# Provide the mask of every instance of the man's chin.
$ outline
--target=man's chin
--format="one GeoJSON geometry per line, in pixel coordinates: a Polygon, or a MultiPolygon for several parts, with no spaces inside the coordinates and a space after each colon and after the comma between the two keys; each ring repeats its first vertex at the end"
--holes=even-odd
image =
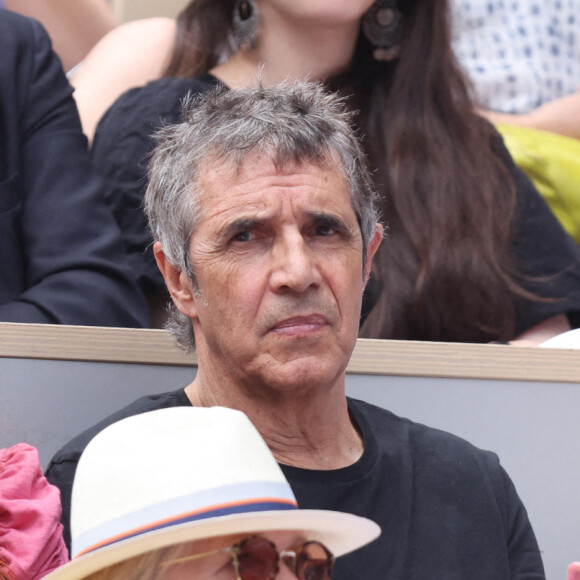
{"type": "Polygon", "coordinates": [[[301,334],[283,335],[269,334],[262,346],[265,353],[280,365],[300,366],[302,364],[315,368],[322,366],[331,366],[340,367],[347,364],[356,340],[356,334],[351,338],[339,337],[327,326],[323,330],[301,334]]]}
{"type": "Polygon", "coordinates": [[[263,377],[266,383],[284,384],[289,389],[292,385],[298,388],[302,386],[329,384],[335,381],[337,376],[341,374],[346,364],[343,357],[337,352],[329,348],[324,349],[305,349],[300,352],[284,352],[272,353],[271,363],[266,366],[266,372],[263,377]]]}
{"type": "Polygon", "coordinates": [[[325,337],[320,334],[312,335],[300,336],[284,337],[280,339],[276,337],[267,350],[269,355],[276,361],[281,364],[289,364],[298,363],[312,358],[315,363],[327,358],[334,352],[338,352],[337,346],[335,341],[329,341],[327,336],[325,337]]]}

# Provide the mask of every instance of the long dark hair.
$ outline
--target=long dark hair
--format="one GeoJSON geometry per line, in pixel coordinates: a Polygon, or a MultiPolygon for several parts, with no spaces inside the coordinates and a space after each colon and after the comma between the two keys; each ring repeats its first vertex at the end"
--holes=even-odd
{"type": "MultiPolygon", "coordinates": [[[[522,287],[511,256],[510,243],[516,206],[515,184],[501,158],[501,141],[491,126],[475,115],[469,89],[452,53],[447,0],[406,0],[400,3],[405,25],[405,36],[399,58],[386,63],[374,61],[368,41],[360,34],[350,72],[327,82],[332,88],[351,96],[352,108],[358,111],[358,124],[364,136],[370,166],[375,168],[375,182],[381,195],[382,213],[389,229],[375,262],[375,279],[382,289],[374,309],[361,329],[362,337],[479,342],[514,338],[514,302],[518,297],[535,298],[522,287]]],[[[193,0],[180,15],[172,58],[165,73],[176,76],[191,76],[205,72],[236,51],[231,40],[234,0],[193,0]]]]}
{"type": "Polygon", "coordinates": [[[189,77],[204,73],[218,64],[220,58],[226,58],[234,53],[236,48],[232,40],[233,24],[232,18],[235,4],[235,0],[192,0],[177,17],[177,24],[172,53],[169,61],[163,73],[164,76],[170,76],[189,77]]]}

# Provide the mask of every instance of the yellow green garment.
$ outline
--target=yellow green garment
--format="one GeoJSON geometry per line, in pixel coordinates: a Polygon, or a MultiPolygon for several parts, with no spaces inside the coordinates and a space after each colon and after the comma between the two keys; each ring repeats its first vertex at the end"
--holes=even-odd
{"type": "Polygon", "coordinates": [[[506,145],[515,162],[528,176],[549,205],[565,230],[580,244],[580,140],[545,131],[510,124],[498,124],[496,127],[503,137],[506,145]]]}

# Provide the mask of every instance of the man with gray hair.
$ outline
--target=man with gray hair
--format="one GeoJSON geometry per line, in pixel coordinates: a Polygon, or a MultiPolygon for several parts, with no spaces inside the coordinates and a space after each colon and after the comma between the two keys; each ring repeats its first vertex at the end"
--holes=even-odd
{"type": "Polygon", "coordinates": [[[199,369],[193,382],[184,389],[139,400],[74,439],[57,454],[48,469],[49,480],[61,488],[66,526],[76,462],[89,440],[104,427],[124,417],[164,407],[184,405],[232,407],[247,413],[277,458],[302,507],[345,511],[375,519],[384,532],[379,540],[336,563],[333,580],[440,579],[498,580],[544,578],[540,554],[525,511],[511,482],[494,454],[481,451],[459,438],[394,416],[389,412],[345,396],[345,370],[357,339],[362,293],[383,234],[374,207],[374,194],[364,156],[340,99],[325,93],[320,85],[299,82],[270,88],[256,87],[237,91],[218,90],[186,103],[182,123],[162,128],[150,165],[146,207],[154,238],[154,253],[174,303],[173,331],[183,348],[196,348],[199,369]]]}
{"type": "MultiPolygon", "coordinates": [[[[201,203],[205,185],[215,180],[209,175],[215,171],[217,186],[221,190],[225,179],[239,180],[248,165],[258,161],[269,173],[273,168],[278,175],[292,172],[293,168],[310,165],[330,173],[343,182],[355,215],[362,244],[362,258],[365,263],[371,242],[373,255],[380,240],[380,228],[374,203],[374,189],[360,145],[350,129],[349,116],[339,100],[327,94],[318,85],[300,85],[306,90],[289,92],[286,99],[286,87],[282,85],[276,89],[279,98],[272,99],[273,90],[259,89],[232,91],[218,90],[184,103],[184,123],[166,127],[157,133],[157,146],[149,166],[149,184],[145,198],[145,208],[156,245],[155,252],[158,264],[164,276],[168,276],[167,264],[187,273],[196,290],[195,274],[189,259],[190,249],[189,244],[196,231],[202,216],[219,198],[212,195],[210,203],[201,203]]],[[[179,308],[173,308],[173,319],[169,326],[181,345],[187,349],[194,348],[194,334],[190,317],[181,315],[179,308]]],[[[322,232],[325,225],[329,233],[334,225],[333,220],[319,212],[317,228],[322,232]]],[[[355,303],[358,321],[361,308],[355,303]]],[[[356,290],[359,298],[363,287],[356,290]]]]}

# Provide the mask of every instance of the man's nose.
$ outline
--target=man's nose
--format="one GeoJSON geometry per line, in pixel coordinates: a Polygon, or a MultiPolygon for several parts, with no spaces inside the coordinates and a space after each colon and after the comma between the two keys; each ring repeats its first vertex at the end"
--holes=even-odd
{"type": "Polygon", "coordinates": [[[316,250],[309,246],[306,239],[297,232],[286,236],[275,243],[271,253],[272,264],[271,283],[273,291],[284,291],[303,292],[313,286],[318,286],[321,281],[319,266],[320,256],[317,255],[316,250]]]}

